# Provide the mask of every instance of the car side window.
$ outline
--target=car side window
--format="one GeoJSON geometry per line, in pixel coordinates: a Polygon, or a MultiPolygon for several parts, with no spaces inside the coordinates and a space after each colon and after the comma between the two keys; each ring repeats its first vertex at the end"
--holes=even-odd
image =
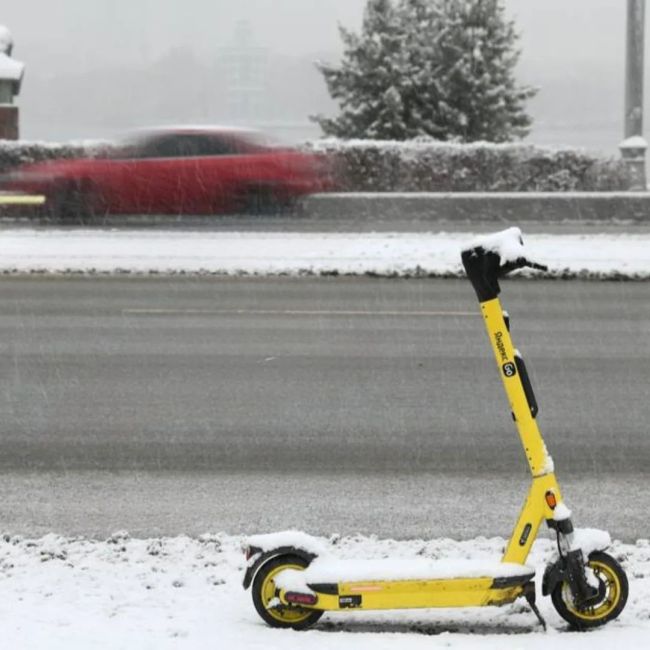
{"type": "Polygon", "coordinates": [[[159,140],[157,146],[154,148],[157,155],[153,157],[166,158],[170,158],[185,157],[189,155],[192,155],[190,151],[191,148],[185,138],[181,136],[168,136],[159,140]]]}
{"type": "Polygon", "coordinates": [[[240,152],[237,148],[235,142],[230,138],[214,135],[206,139],[207,141],[207,149],[208,153],[205,155],[218,155],[222,156],[239,154],[240,152]]]}
{"type": "Polygon", "coordinates": [[[138,148],[135,157],[147,159],[156,158],[173,158],[195,156],[197,155],[197,146],[190,138],[180,135],[167,135],[151,138],[142,143],[138,148]]]}
{"type": "Polygon", "coordinates": [[[178,145],[176,136],[165,136],[163,137],[152,137],[141,142],[131,149],[131,158],[145,159],[169,157],[174,157],[178,156],[178,145]]]}
{"type": "Polygon", "coordinates": [[[185,134],[169,135],[153,137],[146,140],[131,148],[123,157],[143,159],[160,158],[182,158],[202,156],[226,156],[244,153],[235,140],[226,136],[198,134],[185,134]]]}
{"type": "Polygon", "coordinates": [[[223,156],[232,155],[239,153],[228,138],[215,135],[200,135],[195,135],[187,136],[188,140],[192,141],[190,147],[193,153],[188,155],[205,156],[223,156]]]}
{"type": "Polygon", "coordinates": [[[178,141],[179,157],[192,157],[210,155],[208,139],[204,136],[196,134],[190,134],[179,137],[178,141]]]}

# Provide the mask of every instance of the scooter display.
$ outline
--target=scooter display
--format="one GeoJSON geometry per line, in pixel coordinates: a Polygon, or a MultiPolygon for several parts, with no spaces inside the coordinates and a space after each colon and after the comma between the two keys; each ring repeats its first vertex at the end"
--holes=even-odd
{"type": "Polygon", "coordinates": [[[251,588],[255,609],[264,621],[273,627],[303,629],[315,624],[325,611],[374,610],[502,605],[524,597],[544,628],[545,623],[535,603],[535,569],[525,564],[541,525],[544,521],[557,538],[557,557],[546,568],[542,576],[541,593],[551,597],[555,610],[575,629],[585,629],[600,626],[617,617],[625,607],[628,595],[628,582],[624,570],[612,556],[604,552],[610,542],[609,534],[603,531],[574,529],[570,511],[564,503],[553,465],[536,421],[538,407],[523,357],[514,347],[510,334],[509,316],[501,307],[499,279],[512,271],[526,267],[547,270],[527,258],[520,230],[512,227],[505,231],[477,239],[461,253],[462,263],[477,296],[487,333],[532,476],[531,486],[502,558],[493,562],[429,560],[425,558],[373,560],[345,560],[333,558],[319,547],[318,540],[303,534],[289,532],[249,537],[244,548],[247,560],[244,588],[251,588]]]}

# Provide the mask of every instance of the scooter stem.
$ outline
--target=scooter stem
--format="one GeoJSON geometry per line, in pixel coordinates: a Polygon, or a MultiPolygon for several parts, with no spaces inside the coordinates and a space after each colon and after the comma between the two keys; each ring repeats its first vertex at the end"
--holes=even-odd
{"type": "Polygon", "coordinates": [[[477,296],[487,332],[514,420],[520,437],[533,479],[530,489],[504,556],[504,561],[524,563],[542,522],[553,519],[553,510],[546,502],[546,494],[551,491],[557,501],[561,503],[561,493],[554,474],[553,462],[548,453],[536,420],[538,407],[523,357],[515,349],[499,298],[500,288],[498,279],[510,271],[531,264],[525,257],[518,257],[504,263],[498,253],[479,245],[462,252],[462,261],[477,296]]]}

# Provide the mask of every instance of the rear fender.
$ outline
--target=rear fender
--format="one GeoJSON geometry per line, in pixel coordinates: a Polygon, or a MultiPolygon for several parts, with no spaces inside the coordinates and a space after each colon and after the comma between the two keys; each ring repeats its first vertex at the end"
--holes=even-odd
{"type": "Polygon", "coordinates": [[[243,582],[244,590],[249,588],[257,572],[265,563],[274,558],[285,555],[293,555],[304,559],[307,563],[311,563],[317,556],[304,550],[289,546],[285,546],[267,551],[263,551],[259,549],[250,549],[254,552],[249,559],[243,582]]]}

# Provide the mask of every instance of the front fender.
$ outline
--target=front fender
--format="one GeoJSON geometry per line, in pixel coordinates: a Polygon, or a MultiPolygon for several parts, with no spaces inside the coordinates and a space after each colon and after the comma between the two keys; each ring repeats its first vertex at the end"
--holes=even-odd
{"type": "MultiPolygon", "coordinates": [[[[542,595],[547,596],[551,594],[559,582],[560,583],[566,581],[571,582],[568,570],[567,558],[563,557],[559,557],[554,563],[548,565],[545,570],[542,581],[542,595]]],[[[587,558],[590,559],[593,554],[599,551],[592,551],[587,558]]],[[[583,560],[586,564],[588,560],[583,560]]],[[[587,557],[583,555],[582,558],[587,557]]],[[[574,551],[578,552],[582,551],[574,551]]]]}
{"type": "Polygon", "coordinates": [[[564,581],[566,573],[566,563],[563,558],[559,558],[556,562],[548,565],[545,570],[542,581],[542,595],[547,596],[551,594],[558,583],[564,581]]]}
{"type": "Polygon", "coordinates": [[[311,563],[317,556],[316,555],[294,547],[288,546],[284,546],[264,552],[260,551],[251,558],[245,573],[243,583],[243,588],[248,589],[261,566],[271,559],[284,555],[293,555],[304,559],[307,563],[311,563]]]}

